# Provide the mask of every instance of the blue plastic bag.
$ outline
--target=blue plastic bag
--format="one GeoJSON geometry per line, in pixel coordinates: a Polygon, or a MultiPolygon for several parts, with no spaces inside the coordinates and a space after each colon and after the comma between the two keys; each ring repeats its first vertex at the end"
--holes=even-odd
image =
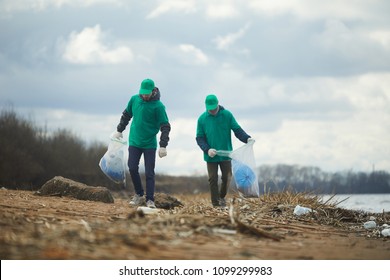
{"type": "Polygon", "coordinates": [[[217,155],[228,157],[232,158],[232,168],[234,183],[233,189],[235,189],[241,194],[246,197],[260,197],[260,191],[258,183],[258,178],[255,171],[256,167],[253,148],[253,141],[240,147],[232,151],[223,151],[221,150],[217,151],[217,155]]]}
{"type": "Polygon", "coordinates": [[[122,183],[125,184],[126,174],[125,151],[126,143],[127,142],[112,138],[108,146],[108,150],[107,151],[100,160],[99,165],[104,174],[115,183],[120,184],[122,183]]]}
{"type": "Polygon", "coordinates": [[[233,175],[235,179],[238,189],[245,193],[248,193],[248,191],[255,182],[256,178],[256,176],[253,170],[247,165],[239,161],[237,161],[233,159],[233,164],[232,162],[233,170],[233,175]]]}

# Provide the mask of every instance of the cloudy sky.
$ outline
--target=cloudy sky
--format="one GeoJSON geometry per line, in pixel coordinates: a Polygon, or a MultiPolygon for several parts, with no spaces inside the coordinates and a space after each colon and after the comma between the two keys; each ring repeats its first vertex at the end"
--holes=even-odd
{"type": "MultiPolygon", "coordinates": [[[[279,163],[317,166],[326,171],[352,170],[369,172],[373,169],[390,171],[390,2],[385,0],[331,0],[327,1],[305,0],[246,0],[153,0],[145,1],[123,0],[0,0],[0,107],[11,106],[19,113],[52,130],[67,128],[87,143],[94,141],[108,142],[130,97],[138,91],[140,82],[145,78],[152,78],[160,90],[172,127],[167,157],[157,160],[156,171],[174,175],[205,174],[206,169],[202,154],[195,141],[196,123],[198,116],[205,110],[204,97],[211,93],[216,94],[224,107],[232,112],[244,130],[256,140],[254,147],[257,165],[279,163]]],[[[234,139],[234,146],[238,147],[242,144],[234,139]]]]}

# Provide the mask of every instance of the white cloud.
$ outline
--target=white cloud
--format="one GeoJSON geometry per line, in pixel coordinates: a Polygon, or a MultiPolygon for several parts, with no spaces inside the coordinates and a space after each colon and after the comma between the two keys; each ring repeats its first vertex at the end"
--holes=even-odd
{"type": "Polygon", "coordinates": [[[346,96],[354,107],[358,109],[359,113],[365,114],[367,120],[374,122],[377,122],[390,131],[390,111],[387,109],[390,108],[390,73],[370,73],[372,74],[367,74],[356,77],[346,78],[337,82],[332,90],[337,94],[346,96]]]}
{"type": "Polygon", "coordinates": [[[286,112],[275,112],[274,114],[262,116],[261,108],[257,118],[257,124],[252,124],[249,129],[255,131],[253,136],[256,140],[257,154],[257,163],[277,164],[282,163],[319,166],[325,170],[336,171],[348,169],[363,171],[369,171],[374,163],[379,170],[390,170],[390,150],[387,143],[390,138],[390,79],[390,73],[376,74],[372,73],[364,75],[340,79],[330,78],[320,78],[283,81],[274,80],[274,84],[280,84],[278,94],[270,93],[274,101],[269,104],[270,108],[275,108],[278,102],[285,100],[290,108],[286,107],[286,112]],[[267,122],[287,112],[287,114],[282,120],[282,125],[275,130],[261,132],[255,129],[263,122],[267,122]],[[301,117],[299,111],[294,113],[294,106],[307,103],[304,114],[305,118],[301,117]],[[334,101],[335,107],[321,109],[324,104],[332,104],[334,101]],[[300,88],[307,92],[301,95],[293,89],[300,88]],[[342,108],[343,103],[351,108],[342,108]],[[315,110],[320,110],[319,115],[315,110]]]}
{"type": "Polygon", "coordinates": [[[372,1],[369,0],[353,1],[353,3],[349,1],[341,1],[335,0],[323,1],[301,0],[293,0],[289,1],[281,0],[275,0],[271,1],[265,0],[251,0],[249,3],[249,7],[253,10],[266,16],[273,17],[287,14],[291,14],[302,20],[310,20],[331,18],[344,19],[371,19],[376,17],[374,10],[376,6],[372,5],[372,1]]]}
{"type": "Polygon", "coordinates": [[[158,1],[160,2],[158,6],[147,15],[148,20],[149,19],[156,18],[164,14],[169,13],[182,13],[186,14],[195,12],[196,10],[195,3],[197,3],[193,0],[165,0],[163,1],[158,1]]]}
{"type": "MultiPolygon", "coordinates": [[[[66,109],[50,109],[37,107],[35,108],[16,108],[18,113],[24,116],[30,116],[33,122],[39,127],[44,127],[47,129],[47,133],[51,134],[55,132],[59,129],[66,129],[87,143],[98,141],[96,142],[108,143],[110,134],[115,130],[120,118],[120,113],[112,115],[92,114],[81,113],[66,109]]],[[[127,137],[126,132],[124,136],[127,137]]]]}
{"type": "Polygon", "coordinates": [[[204,109],[204,96],[209,92],[217,93],[222,105],[233,112],[242,127],[257,140],[255,150],[259,163],[296,163],[334,169],[369,168],[373,162],[377,168],[390,170],[388,147],[387,142],[390,137],[390,76],[389,71],[390,45],[389,18],[383,16],[388,1],[357,0],[353,4],[346,1],[296,1],[181,0],[147,1],[142,2],[118,0],[84,1],[61,1],[35,0],[28,1],[0,0],[0,15],[8,7],[25,11],[3,22],[6,32],[1,32],[0,68],[1,102],[11,100],[18,106],[46,106],[51,109],[60,106],[66,111],[46,113],[39,111],[53,127],[69,127],[85,139],[105,141],[117,124],[128,94],[137,92],[139,81],[148,76],[153,77],[158,83],[172,123],[171,141],[168,147],[168,158],[160,160],[156,167],[171,173],[205,171],[202,155],[195,141],[196,116],[204,109]],[[66,62],[77,64],[122,64],[108,67],[69,67],[57,61],[58,49],[66,62]],[[128,5],[129,9],[120,9],[115,5],[106,10],[84,8],[99,4],[128,5]],[[55,40],[59,37],[63,38],[60,48],[55,49],[55,40]],[[58,16],[54,25],[48,25],[53,16],[58,16]],[[84,25],[104,13],[100,20],[84,25]],[[55,12],[35,13],[45,8],[55,12]],[[96,105],[86,109],[91,99],[96,105]],[[169,33],[175,23],[176,32],[169,33]],[[108,92],[111,98],[104,98],[108,92]]]}
{"type": "Polygon", "coordinates": [[[215,42],[217,49],[222,50],[227,50],[232,45],[239,39],[245,35],[250,26],[250,25],[248,22],[245,26],[238,31],[234,33],[230,33],[224,36],[217,36],[213,41],[215,42]]]}
{"type": "Polygon", "coordinates": [[[383,46],[388,51],[390,51],[390,30],[383,30],[379,29],[377,30],[376,30],[369,32],[369,37],[383,46]]]}
{"type": "Polygon", "coordinates": [[[11,14],[18,11],[42,11],[51,8],[60,8],[64,6],[81,7],[89,7],[95,5],[104,4],[117,5],[121,5],[123,1],[121,0],[30,0],[26,1],[12,0],[2,0],[0,3],[0,10],[7,14],[11,14]]]}
{"type": "Polygon", "coordinates": [[[383,125],[379,122],[371,122],[374,120],[367,120],[363,114],[358,114],[353,118],[332,122],[316,120],[285,120],[280,128],[276,132],[262,133],[258,133],[253,136],[257,141],[255,145],[257,164],[276,164],[280,163],[293,164],[297,164],[307,166],[318,166],[327,171],[337,171],[351,169],[362,171],[370,171],[373,163],[381,170],[390,170],[390,151],[386,148],[390,133],[384,129],[383,125]]]}
{"type": "Polygon", "coordinates": [[[251,77],[244,74],[239,68],[219,69],[211,78],[217,87],[216,92],[222,105],[233,112],[239,122],[248,133],[254,135],[262,144],[263,150],[259,151],[259,158],[268,163],[286,162],[291,164],[295,161],[302,164],[324,166],[328,168],[333,164],[335,168],[347,169],[353,167],[365,168],[369,166],[368,161],[382,162],[382,169],[390,168],[390,151],[386,143],[390,137],[390,73],[373,73],[342,78],[336,77],[297,77],[291,78],[251,77]],[[309,154],[325,160],[323,165],[319,159],[311,164],[309,154]],[[312,147],[312,151],[307,150],[304,146],[312,147]],[[317,150],[324,154],[318,154],[317,150]]]}
{"type": "MultiPolygon", "coordinates": [[[[390,134],[390,73],[376,73],[344,78],[294,78],[290,79],[252,78],[242,75],[238,68],[235,74],[226,72],[210,77],[214,84],[220,86],[217,93],[222,105],[232,112],[243,129],[256,140],[255,147],[256,161],[258,165],[284,163],[317,166],[327,171],[338,171],[352,168],[356,171],[370,171],[374,163],[377,170],[390,170],[390,151],[388,147],[390,134]],[[272,129],[264,129],[263,127],[278,120],[280,124],[272,129]],[[334,108],[321,106],[335,104],[334,108]],[[350,104],[349,108],[344,108],[342,104],[350,104]],[[279,108],[282,103],[285,107],[279,108]]],[[[190,118],[180,118],[173,107],[168,112],[172,128],[170,136],[171,140],[168,146],[168,158],[158,159],[155,171],[177,175],[205,174],[206,170],[201,151],[195,142],[196,123],[199,113],[198,108],[203,108],[202,102],[195,108],[187,108],[194,116],[190,118]]],[[[90,141],[97,140],[106,142],[119,121],[120,113],[108,115],[75,112],[70,110],[35,109],[36,120],[38,125],[48,124],[49,129],[69,128],[83,139],[90,141]]],[[[236,148],[243,144],[233,136],[233,144],[236,148]]],[[[29,114],[26,108],[24,115],[29,114]]]]}
{"type": "Polygon", "coordinates": [[[239,16],[239,13],[237,7],[231,3],[226,3],[225,1],[220,3],[215,4],[212,2],[208,2],[206,3],[210,3],[206,8],[206,16],[213,19],[228,19],[235,18],[239,16]]]}
{"type": "Polygon", "coordinates": [[[316,41],[324,48],[329,49],[337,49],[347,53],[348,55],[355,44],[354,44],[357,39],[358,34],[354,33],[354,31],[350,30],[342,21],[333,19],[331,20],[327,20],[325,23],[324,31],[320,34],[315,37],[316,41]]]}
{"type": "Polygon", "coordinates": [[[170,135],[170,139],[171,139],[167,148],[168,152],[168,157],[164,159],[160,159],[156,164],[156,170],[175,175],[204,175],[206,172],[206,165],[203,159],[203,153],[197,145],[195,138],[197,121],[197,115],[193,118],[176,118],[171,120],[170,122],[172,129],[170,135]]]}
{"type": "Polygon", "coordinates": [[[181,61],[186,64],[193,65],[204,65],[208,64],[209,60],[209,58],[201,50],[190,44],[182,44],[178,47],[181,53],[180,58],[181,56],[181,61]]]}
{"type": "Polygon", "coordinates": [[[63,57],[67,62],[78,64],[119,64],[132,62],[133,58],[133,54],[130,48],[126,46],[120,46],[110,47],[104,44],[104,34],[101,30],[100,26],[91,27],[84,28],[80,33],[72,32],[69,37],[69,40],[66,44],[63,57]]]}
{"type": "Polygon", "coordinates": [[[356,28],[349,28],[343,21],[332,19],[328,19],[325,23],[323,32],[312,37],[312,42],[327,52],[333,52],[339,55],[342,55],[343,59],[348,59],[351,61],[356,61],[361,62],[358,64],[366,63],[375,65],[379,65],[383,63],[383,58],[386,57],[390,58],[390,31],[374,30],[369,31],[356,28]]]}
{"type": "MultiPolygon", "coordinates": [[[[156,0],[154,1],[149,1],[154,8],[147,15],[147,19],[156,18],[165,14],[188,14],[198,12],[204,12],[205,16],[212,19],[229,19],[244,16],[243,12],[251,14],[253,13],[271,17],[289,14],[303,20],[311,20],[333,18],[344,20],[351,19],[364,20],[387,16],[386,11],[388,4],[384,1],[361,0],[352,2],[334,0],[324,1],[302,0],[292,0],[288,1],[282,0],[251,0],[247,1],[235,0],[214,0],[210,1],[202,0],[156,0]]],[[[30,0],[26,1],[14,0],[2,0],[0,3],[0,14],[7,14],[19,11],[40,11],[52,8],[61,8],[66,6],[86,8],[97,5],[106,5],[122,7],[125,6],[133,6],[138,1],[134,1],[120,0],[30,0]]]]}

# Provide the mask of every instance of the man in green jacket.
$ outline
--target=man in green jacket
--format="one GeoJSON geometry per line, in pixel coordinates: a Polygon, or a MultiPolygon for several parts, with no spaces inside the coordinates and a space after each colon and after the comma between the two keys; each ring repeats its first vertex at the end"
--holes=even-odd
{"type": "Polygon", "coordinates": [[[205,100],[206,110],[198,119],[197,125],[196,140],[198,145],[204,153],[204,159],[207,163],[208,178],[211,196],[211,202],[214,207],[226,207],[226,202],[225,198],[232,175],[231,159],[230,158],[217,155],[217,150],[233,151],[231,136],[231,132],[232,130],[237,138],[244,143],[248,143],[250,141],[254,141],[239,125],[230,111],[226,110],[223,106],[219,105],[218,98],[214,95],[208,95],[205,100]],[[222,174],[221,178],[222,180],[220,189],[218,186],[218,168],[220,168],[222,174]]]}
{"type": "Polygon", "coordinates": [[[169,139],[169,133],[171,129],[164,105],[160,100],[160,93],[153,80],[149,79],[144,79],[141,84],[139,94],[133,95],[128,103],[127,107],[123,112],[119,123],[117,127],[117,131],[113,133],[112,137],[117,138],[123,138],[122,134],[131,119],[132,119],[128,141],[129,145],[128,149],[129,153],[128,165],[135,192],[134,196],[130,202],[130,206],[137,206],[143,204],[144,191],[139,172],[139,164],[142,153],[144,157],[146,182],[146,207],[155,208],[154,198],[155,182],[155,164],[157,145],[157,139],[156,135],[161,131],[158,154],[160,158],[164,157],[168,154],[166,149],[169,139]]]}

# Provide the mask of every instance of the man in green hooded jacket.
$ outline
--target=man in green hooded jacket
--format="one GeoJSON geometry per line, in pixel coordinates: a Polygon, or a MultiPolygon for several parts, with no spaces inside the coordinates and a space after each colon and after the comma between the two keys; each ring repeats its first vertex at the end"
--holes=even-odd
{"type": "Polygon", "coordinates": [[[141,84],[139,94],[133,95],[128,103],[127,107],[123,112],[119,123],[117,127],[117,131],[113,133],[112,137],[117,138],[123,138],[122,133],[132,118],[128,140],[129,145],[128,149],[129,153],[128,165],[135,192],[134,196],[130,202],[130,206],[137,206],[144,203],[144,192],[139,171],[139,164],[142,153],[144,157],[146,184],[146,207],[155,208],[154,198],[155,182],[155,163],[157,144],[159,145],[158,154],[160,158],[167,156],[167,152],[166,148],[169,140],[169,133],[171,129],[164,105],[160,100],[160,92],[151,79],[144,79],[141,84]],[[157,143],[157,133],[161,130],[160,141],[157,143]]]}
{"type": "Polygon", "coordinates": [[[219,104],[217,97],[212,94],[207,96],[205,100],[206,110],[198,119],[197,125],[196,140],[198,145],[204,153],[204,159],[207,163],[208,178],[212,205],[215,207],[226,207],[226,202],[225,198],[232,175],[231,159],[230,158],[217,155],[217,150],[233,151],[231,135],[231,131],[233,131],[235,135],[241,142],[246,143],[250,141],[254,141],[240,126],[235,119],[232,113],[219,104]],[[220,168],[222,174],[221,178],[222,180],[220,189],[218,185],[218,168],[220,168]]]}

